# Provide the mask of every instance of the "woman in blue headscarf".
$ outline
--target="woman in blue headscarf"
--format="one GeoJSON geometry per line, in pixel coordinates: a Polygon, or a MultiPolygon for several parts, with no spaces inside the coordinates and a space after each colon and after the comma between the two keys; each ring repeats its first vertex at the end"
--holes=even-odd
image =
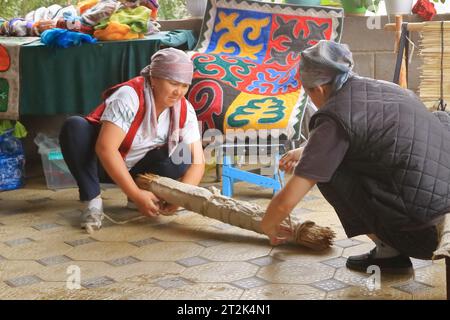
{"type": "Polygon", "coordinates": [[[348,237],[368,235],[377,246],[367,254],[349,257],[346,264],[348,268],[365,272],[370,265],[377,265],[385,272],[410,272],[412,266],[410,258],[430,259],[438,244],[437,226],[450,211],[450,132],[440,120],[448,121],[448,114],[441,113],[439,118],[427,111],[422,102],[410,91],[391,83],[358,76],[352,72],[353,64],[352,55],[347,46],[330,41],[323,40],[301,53],[300,72],[303,87],[318,109],[309,122],[310,136],[306,146],[289,152],[280,160],[280,167],[286,171],[295,173],[284,189],[273,198],[262,221],[261,227],[274,245],[285,242],[291,235],[290,230],[280,229],[280,224],[311,188],[316,184],[323,195],[336,211],[348,237]]]}

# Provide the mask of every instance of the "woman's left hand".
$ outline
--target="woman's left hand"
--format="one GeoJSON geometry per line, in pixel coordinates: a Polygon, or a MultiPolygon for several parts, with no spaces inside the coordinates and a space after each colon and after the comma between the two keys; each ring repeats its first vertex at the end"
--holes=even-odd
{"type": "Polygon", "coordinates": [[[159,212],[162,215],[172,215],[176,213],[176,212],[179,208],[179,206],[170,204],[168,203],[164,203],[161,208],[159,212]]]}
{"type": "Polygon", "coordinates": [[[274,225],[267,222],[267,220],[263,220],[261,223],[261,228],[264,233],[269,237],[270,243],[272,245],[276,246],[285,243],[291,239],[292,239],[293,235],[291,228],[281,225],[274,225]]]}

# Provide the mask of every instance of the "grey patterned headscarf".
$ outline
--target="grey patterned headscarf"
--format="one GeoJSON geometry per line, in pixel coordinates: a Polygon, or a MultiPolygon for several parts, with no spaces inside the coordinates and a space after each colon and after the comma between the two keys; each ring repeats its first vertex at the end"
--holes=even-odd
{"type": "Polygon", "coordinates": [[[351,53],[347,45],[337,43],[333,41],[325,40],[320,40],[318,43],[308,48],[301,52],[300,71],[300,78],[304,87],[307,88],[313,88],[321,85],[330,83],[332,87],[332,92],[338,91],[353,73],[352,70],[354,64],[351,53]]]}
{"type": "Polygon", "coordinates": [[[193,63],[187,54],[180,50],[171,47],[157,51],[151,58],[151,63],[141,71],[141,75],[145,77],[151,76],[153,77],[177,81],[182,83],[191,84],[193,75],[193,63]]]}

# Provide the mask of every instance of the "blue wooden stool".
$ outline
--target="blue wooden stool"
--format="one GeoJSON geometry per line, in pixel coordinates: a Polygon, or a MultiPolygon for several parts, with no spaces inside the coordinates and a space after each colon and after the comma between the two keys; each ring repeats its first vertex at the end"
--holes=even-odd
{"type": "Polygon", "coordinates": [[[239,147],[255,147],[255,145],[245,145],[225,144],[221,146],[221,156],[223,160],[222,171],[222,194],[229,197],[233,196],[233,184],[238,181],[243,181],[263,187],[273,189],[274,194],[280,190],[284,184],[284,173],[279,169],[278,165],[280,157],[280,149],[284,151],[284,145],[280,144],[256,146],[258,148],[264,148],[269,147],[271,150],[270,154],[272,163],[274,164],[274,171],[271,176],[267,176],[250,172],[253,170],[247,171],[234,167],[234,162],[231,156],[225,151],[239,147]]]}

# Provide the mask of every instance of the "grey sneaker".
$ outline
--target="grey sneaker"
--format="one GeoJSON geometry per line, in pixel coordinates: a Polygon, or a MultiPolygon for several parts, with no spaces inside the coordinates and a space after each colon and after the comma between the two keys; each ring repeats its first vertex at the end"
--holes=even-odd
{"type": "Polygon", "coordinates": [[[104,212],[96,208],[87,208],[82,212],[81,217],[81,228],[86,229],[89,231],[91,231],[95,229],[100,229],[102,225],[102,221],[104,218],[104,212]]]}

